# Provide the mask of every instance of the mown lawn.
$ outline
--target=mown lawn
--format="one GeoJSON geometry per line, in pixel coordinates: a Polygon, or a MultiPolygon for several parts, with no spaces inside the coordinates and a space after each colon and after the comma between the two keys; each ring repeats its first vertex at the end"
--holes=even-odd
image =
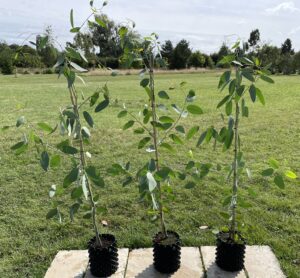
{"type": "MultiPolygon", "coordinates": [[[[244,223],[252,225],[246,235],[249,244],[262,244],[271,246],[280,262],[281,266],[288,277],[299,277],[300,269],[300,179],[287,181],[285,190],[281,190],[261,177],[260,171],[266,167],[269,158],[273,157],[300,174],[300,152],[299,148],[300,134],[300,76],[283,77],[275,77],[276,85],[261,83],[259,87],[265,92],[266,106],[249,103],[250,117],[242,120],[241,129],[242,146],[247,165],[252,171],[252,180],[242,177],[241,182],[252,186],[258,193],[258,197],[248,197],[252,207],[244,210],[244,223]]],[[[70,169],[67,162],[61,170],[54,170],[44,173],[33,150],[16,157],[9,148],[23,136],[20,130],[11,129],[0,134],[0,277],[43,277],[57,251],[64,249],[86,249],[86,243],[93,234],[90,222],[77,217],[74,223],[69,223],[67,207],[64,211],[66,217],[62,226],[54,220],[48,221],[45,216],[50,207],[48,192],[51,184],[60,184],[70,169]]],[[[102,228],[117,235],[119,247],[125,246],[130,248],[151,246],[151,236],[157,231],[157,227],[148,220],[145,207],[138,203],[138,189],[136,184],[123,188],[118,178],[112,178],[106,175],[107,168],[115,162],[125,162],[130,160],[134,170],[149,159],[149,155],[142,150],[137,150],[137,141],[143,137],[133,134],[131,130],[121,131],[126,119],[116,117],[124,102],[132,111],[137,112],[141,109],[146,98],[144,91],[139,85],[139,77],[134,75],[112,77],[86,77],[87,87],[78,84],[79,89],[88,94],[108,81],[113,104],[106,110],[98,114],[95,119],[97,125],[92,134],[93,163],[98,166],[106,182],[106,188],[99,190],[101,196],[100,203],[108,207],[108,214],[99,217],[99,221],[106,220],[109,224],[108,228],[102,228]]],[[[214,245],[214,236],[210,231],[225,224],[223,219],[219,214],[223,209],[221,204],[229,189],[230,184],[226,182],[226,171],[213,171],[200,183],[190,191],[184,187],[186,182],[178,182],[173,184],[176,196],[176,200],[167,219],[168,227],[179,232],[185,246],[214,245]],[[207,224],[210,229],[202,231],[199,227],[207,224]]],[[[58,115],[58,108],[68,103],[68,96],[65,82],[54,75],[46,76],[0,76],[0,126],[9,125],[15,122],[17,117],[23,115],[32,123],[45,121],[54,126],[58,115]]],[[[188,81],[187,89],[192,88],[196,90],[198,103],[206,113],[199,116],[190,116],[182,123],[187,127],[197,124],[201,126],[201,131],[212,125],[221,126],[220,112],[215,108],[222,94],[217,91],[218,73],[203,73],[201,74],[166,74],[157,76],[156,86],[160,89],[167,89],[183,81],[188,81]]],[[[223,166],[230,164],[231,152],[223,153],[219,146],[214,152],[211,145],[205,145],[200,148],[195,148],[197,137],[189,141],[174,154],[162,153],[164,162],[180,169],[188,162],[188,150],[193,150],[196,159],[201,162],[219,163],[223,166]]],[[[182,93],[176,90],[168,92],[171,97],[170,104],[174,102],[181,103],[182,93]]],[[[50,139],[52,143],[59,142],[60,138],[50,139]]],[[[242,187],[241,194],[248,196],[242,187]]]]}

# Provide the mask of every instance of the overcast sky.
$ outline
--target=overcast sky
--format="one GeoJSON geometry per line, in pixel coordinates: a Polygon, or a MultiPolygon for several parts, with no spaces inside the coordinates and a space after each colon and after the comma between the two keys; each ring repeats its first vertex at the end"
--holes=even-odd
{"type": "MultiPolygon", "coordinates": [[[[238,37],[248,39],[250,31],[258,27],[261,32],[261,37],[264,42],[272,43],[280,46],[287,37],[291,38],[295,49],[300,51],[300,0],[289,1],[281,0],[250,0],[246,1],[230,0],[111,0],[104,10],[114,21],[123,22],[130,18],[135,21],[137,30],[144,36],[154,32],[158,33],[161,41],[169,39],[175,43],[184,38],[190,42],[192,48],[208,53],[218,50],[223,41],[230,43],[238,37]]],[[[62,44],[73,37],[67,32],[70,28],[69,17],[69,11],[73,7],[75,20],[79,24],[89,13],[89,0],[83,0],[0,0],[0,40],[4,40],[9,43],[20,43],[30,33],[41,33],[47,25],[52,25],[56,36],[62,44]]]]}

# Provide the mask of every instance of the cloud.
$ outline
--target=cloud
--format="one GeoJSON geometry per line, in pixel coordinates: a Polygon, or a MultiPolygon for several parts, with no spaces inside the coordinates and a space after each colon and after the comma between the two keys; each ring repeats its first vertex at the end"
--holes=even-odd
{"type": "Polygon", "coordinates": [[[267,14],[271,15],[275,15],[287,12],[293,13],[298,12],[300,11],[300,9],[296,7],[294,2],[292,1],[288,1],[290,2],[284,2],[272,8],[268,8],[265,10],[267,14]]]}
{"type": "Polygon", "coordinates": [[[299,26],[295,28],[294,28],[287,34],[292,35],[293,35],[299,32],[300,30],[300,26],[299,26]]]}

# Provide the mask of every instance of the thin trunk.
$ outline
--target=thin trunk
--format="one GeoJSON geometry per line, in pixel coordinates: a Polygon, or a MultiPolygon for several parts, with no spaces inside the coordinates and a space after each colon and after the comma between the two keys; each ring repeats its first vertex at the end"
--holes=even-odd
{"type": "Polygon", "coordinates": [[[240,111],[239,110],[239,106],[238,102],[236,102],[235,113],[234,135],[234,153],[233,174],[233,187],[231,208],[232,210],[232,217],[231,221],[230,236],[233,241],[234,237],[236,232],[236,215],[237,201],[238,181],[238,139],[239,133],[238,135],[239,119],[239,115],[240,111]]]}
{"type": "MultiPolygon", "coordinates": [[[[78,136],[80,148],[80,155],[81,169],[84,175],[85,175],[86,162],[85,158],[83,140],[81,132],[81,125],[79,112],[78,107],[77,98],[74,87],[73,86],[70,90],[70,94],[74,112],[76,116],[77,123],[79,127],[79,132],[78,136]]],[[[99,231],[96,218],[96,206],[94,201],[93,194],[89,180],[87,176],[86,177],[86,183],[89,195],[89,199],[92,209],[92,219],[95,232],[97,246],[102,246],[102,242],[99,233],[99,231]]]]}
{"type": "MultiPolygon", "coordinates": [[[[155,125],[157,121],[156,109],[155,90],[154,80],[153,63],[153,58],[151,55],[150,68],[149,73],[150,77],[150,81],[151,99],[152,121],[153,119],[153,142],[155,151],[156,169],[158,172],[160,169],[159,163],[158,142],[158,137],[156,125],[155,125]]],[[[159,181],[157,184],[159,193],[159,213],[161,226],[161,230],[164,236],[167,237],[166,224],[165,226],[164,215],[162,205],[162,194],[161,189],[159,181]]]]}

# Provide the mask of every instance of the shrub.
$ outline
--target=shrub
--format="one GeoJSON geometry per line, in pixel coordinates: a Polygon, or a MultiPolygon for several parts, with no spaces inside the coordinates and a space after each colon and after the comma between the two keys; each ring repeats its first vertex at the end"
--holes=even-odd
{"type": "Polygon", "coordinates": [[[0,54],[0,62],[1,72],[4,74],[12,74],[14,69],[12,59],[12,52],[9,48],[5,48],[0,54]]]}
{"type": "Polygon", "coordinates": [[[194,68],[203,67],[205,66],[205,62],[206,60],[204,55],[203,55],[198,51],[197,51],[193,53],[192,54],[189,59],[188,64],[191,67],[196,67],[194,68]]]}
{"type": "Polygon", "coordinates": [[[44,74],[54,74],[55,72],[53,69],[49,68],[46,69],[41,72],[44,74]]]}

